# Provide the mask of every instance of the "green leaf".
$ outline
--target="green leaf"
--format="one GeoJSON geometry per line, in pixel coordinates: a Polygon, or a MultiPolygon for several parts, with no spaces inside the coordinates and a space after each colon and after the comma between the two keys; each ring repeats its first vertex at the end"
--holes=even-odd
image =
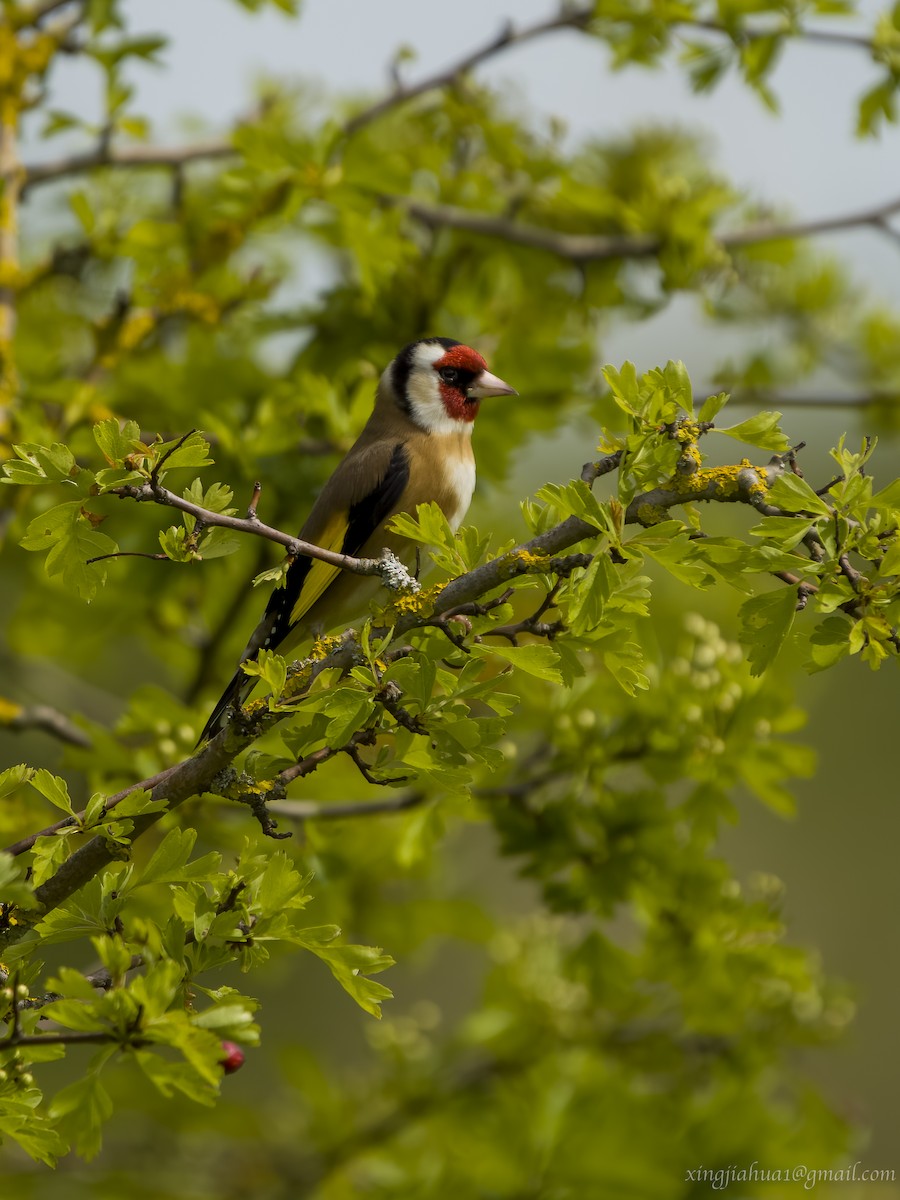
{"type": "Polygon", "coordinates": [[[455,546],[455,536],[443,511],[435,501],[417,505],[415,518],[408,514],[396,514],[388,523],[387,528],[417,542],[442,548],[446,550],[453,550],[455,546]]]}
{"type": "Polygon", "coordinates": [[[279,655],[271,651],[261,649],[256,660],[245,661],[242,665],[244,672],[249,676],[258,677],[266,683],[272,693],[271,700],[276,702],[283,692],[287,676],[287,661],[279,655]]]}
{"type": "Polygon", "coordinates": [[[618,538],[608,505],[599,502],[587,484],[580,479],[564,485],[548,484],[536,492],[536,498],[552,506],[563,516],[576,516],[611,537],[614,542],[618,544],[618,538]]]}
{"type": "Polygon", "coordinates": [[[49,1115],[56,1122],[59,1129],[69,1138],[80,1155],[87,1160],[93,1159],[100,1150],[102,1137],[102,1125],[113,1115],[113,1100],[99,1078],[99,1070],[92,1070],[85,1077],[69,1085],[56,1094],[50,1106],[49,1115]]]}
{"type": "Polygon", "coordinates": [[[528,675],[555,683],[563,683],[559,667],[559,656],[551,646],[537,644],[518,646],[489,646],[477,643],[471,646],[472,653],[489,660],[500,659],[511,664],[528,675]]]}
{"type": "Polygon", "coordinates": [[[900,574],[900,537],[897,537],[887,549],[879,566],[878,572],[881,577],[896,575],[900,574]]]}
{"type": "Polygon", "coordinates": [[[157,465],[162,464],[162,475],[171,470],[188,467],[204,467],[214,462],[209,456],[209,444],[199,432],[193,432],[179,445],[180,438],[154,445],[154,460],[157,465]]]}
{"type": "Polygon", "coordinates": [[[789,512],[806,512],[827,517],[832,516],[832,511],[826,502],[818,496],[804,479],[792,473],[787,473],[778,477],[768,490],[768,499],[772,504],[789,512]]]}
{"type": "Polygon", "coordinates": [[[27,484],[59,483],[72,480],[79,472],[72,452],[63,443],[55,443],[50,446],[41,445],[36,443],[25,443],[12,446],[20,462],[10,461],[4,464],[4,471],[8,478],[4,482],[27,484]]]}
{"type": "Polygon", "coordinates": [[[876,133],[883,120],[892,123],[896,120],[896,84],[894,78],[890,78],[875,85],[861,97],[859,104],[857,127],[857,135],[863,137],[876,133]]]}
{"type": "Polygon", "coordinates": [[[33,886],[25,880],[26,865],[4,851],[0,851],[0,902],[13,905],[22,908],[32,908],[36,906],[33,894],[33,886]]]}
{"type": "Polygon", "coordinates": [[[121,423],[115,418],[109,418],[94,425],[92,431],[94,438],[106,461],[112,466],[121,465],[126,457],[143,447],[140,437],[140,428],[137,422],[129,420],[121,423]]]}
{"type": "Polygon", "coordinates": [[[686,530],[676,521],[666,521],[654,526],[629,541],[627,545],[642,550],[661,565],[675,578],[691,586],[702,588],[714,583],[714,577],[702,562],[702,544],[691,540],[686,530]]]}
{"type": "Polygon", "coordinates": [[[871,506],[881,511],[900,510],[900,478],[893,481],[871,497],[871,506]]]}
{"type": "Polygon", "coordinates": [[[776,452],[783,452],[789,448],[789,440],[778,426],[782,416],[781,412],[762,412],[732,427],[717,427],[713,432],[720,433],[739,441],[776,452]]]}
{"type": "Polygon", "coordinates": [[[626,360],[620,371],[610,365],[605,366],[602,371],[603,377],[609,387],[614,401],[618,407],[629,415],[636,418],[640,417],[640,404],[636,369],[634,363],[626,360]]]}
{"type": "Polygon", "coordinates": [[[32,787],[47,799],[56,807],[69,815],[74,815],[75,810],[72,805],[67,786],[64,780],[51,774],[44,769],[35,771],[30,781],[32,787]]]}
{"type": "Polygon", "coordinates": [[[261,876],[256,879],[252,885],[254,900],[263,914],[275,914],[289,908],[304,908],[309,899],[303,876],[296,870],[292,861],[284,852],[278,851],[270,857],[261,876]]]}
{"type": "Polygon", "coordinates": [[[713,421],[717,415],[727,403],[729,399],[729,395],[723,391],[707,398],[701,408],[697,418],[700,423],[713,421]]]}
{"type": "Polygon", "coordinates": [[[795,590],[788,588],[749,598],[741,607],[739,614],[742,625],[740,639],[747,648],[752,675],[759,677],[776,658],[793,624],[797,600],[795,590]]]}
{"type": "Polygon", "coordinates": [[[197,838],[197,831],[191,827],[183,830],[171,829],[156,849],[139,877],[131,885],[131,890],[155,883],[181,884],[189,880],[200,880],[213,878],[221,862],[221,856],[216,852],[211,852],[192,862],[188,862],[197,838]]]}
{"type": "Polygon", "coordinates": [[[794,549],[805,536],[812,526],[808,519],[795,517],[765,516],[757,526],[750,529],[751,535],[776,541],[782,550],[787,551],[794,549]]]}
{"type": "Polygon", "coordinates": [[[18,764],[0,772],[0,800],[12,794],[22,786],[30,781],[35,773],[35,769],[23,764],[18,764]]]}
{"type": "Polygon", "coordinates": [[[330,720],[326,733],[327,744],[339,747],[345,745],[353,734],[365,726],[374,709],[374,703],[368,693],[350,688],[343,688],[329,695],[325,711],[330,720]]]}
{"type": "Polygon", "coordinates": [[[106,569],[100,564],[89,564],[87,560],[103,555],[115,553],[118,548],[113,540],[94,529],[84,512],[80,501],[72,501],[54,507],[34,519],[29,525],[20,545],[27,551],[48,551],[44,566],[50,578],[59,578],[63,584],[73,589],[85,600],[92,599],[98,588],[106,579],[106,569]]]}
{"type": "Polygon", "coordinates": [[[381,1005],[384,1000],[392,998],[393,993],[387,987],[365,976],[379,972],[393,965],[395,960],[378,948],[360,945],[324,946],[317,937],[304,941],[305,930],[300,930],[295,936],[296,943],[304,946],[327,964],[335,978],[361,1008],[377,1018],[381,1018],[381,1005]]]}

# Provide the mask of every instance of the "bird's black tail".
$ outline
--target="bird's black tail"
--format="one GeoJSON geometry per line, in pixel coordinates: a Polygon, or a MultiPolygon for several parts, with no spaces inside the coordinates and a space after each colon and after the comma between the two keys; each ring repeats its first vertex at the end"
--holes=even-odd
{"type": "Polygon", "coordinates": [[[257,682],[255,678],[244,673],[240,666],[217,703],[206,723],[197,743],[198,747],[223,729],[226,723],[226,715],[229,709],[238,707],[243,704],[257,682]]]}

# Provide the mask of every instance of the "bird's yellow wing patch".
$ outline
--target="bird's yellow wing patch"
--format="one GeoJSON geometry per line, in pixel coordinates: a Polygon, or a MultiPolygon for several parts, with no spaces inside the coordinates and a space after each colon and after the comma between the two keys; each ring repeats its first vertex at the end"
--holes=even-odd
{"type": "MultiPolygon", "coordinates": [[[[291,626],[300,621],[340,572],[340,568],[316,559],[312,563],[290,615],[291,626]]],[[[339,512],[334,515],[315,543],[322,548],[341,553],[348,526],[348,514],[339,512]]]]}

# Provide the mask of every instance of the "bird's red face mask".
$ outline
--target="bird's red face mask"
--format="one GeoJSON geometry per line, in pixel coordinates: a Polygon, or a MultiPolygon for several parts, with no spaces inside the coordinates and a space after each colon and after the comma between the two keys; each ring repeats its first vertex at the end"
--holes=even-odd
{"type": "Polygon", "coordinates": [[[481,398],[488,396],[517,395],[516,391],[488,370],[486,362],[478,352],[467,346],[461,344],[452,347],[433,363],[433,369],[437,373],[439,393],[447,416],[454,421],[473,422],[479,410],[481,398]]]}

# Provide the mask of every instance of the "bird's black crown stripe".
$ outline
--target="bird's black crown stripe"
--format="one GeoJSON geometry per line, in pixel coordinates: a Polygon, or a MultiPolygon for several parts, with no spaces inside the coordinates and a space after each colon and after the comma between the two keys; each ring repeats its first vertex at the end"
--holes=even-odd
{"type": "Polygon", "coordinates": [[[420,344],[434,344],[441,345],[445,350],[449,350],[461,343],[453,339],[438,337],[429,337],[410,343],[403,348],[395,358],[392,373],[392,383],[395,396],[398,404],[404,412],[410,413],[410,406],[406,388],[413,361],[413,353],[420,344]]]}

